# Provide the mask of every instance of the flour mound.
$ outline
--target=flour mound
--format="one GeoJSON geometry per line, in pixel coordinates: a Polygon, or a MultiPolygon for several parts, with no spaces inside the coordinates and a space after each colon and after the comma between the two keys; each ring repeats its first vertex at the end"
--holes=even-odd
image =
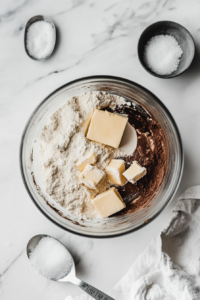
{"type": "Polygon", "coordinates": [[[99,193],[105,191],[110,185],[106,181],[95,190],[88,189],[78,181],[78,174],[81,172],[75,167],[75,162],[88,151],[93,149],[97,155],[97,161],[96,166],[103,170],[107,166],[111,159],[125,154],[121,150],[112,148],[98,143],[87,140],[84,135],[82,130],[81,125],[91,111],[96,108],[101,109],[108,106],[114,109],[117,106],[125,104],[124,98],[104,92],[87,93],[74,97],[67,101],[65,105],[57,110],[50,118],[42,130],[40,138],[40,170],[44,186],[46,191],[52,198],[69,212],[74,215],[84,218],[94,218],[99,216],[90,201],[99,193]]]}

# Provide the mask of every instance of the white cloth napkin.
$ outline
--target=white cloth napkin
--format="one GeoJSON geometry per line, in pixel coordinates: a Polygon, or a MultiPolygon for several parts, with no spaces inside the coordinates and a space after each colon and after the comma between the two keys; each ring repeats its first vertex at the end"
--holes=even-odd
{"type": "MultiPolygon", "coordinates": [[[[158,237],[154,238],[149,245],[137,259],[127,273],[108,294],[117,300],[200,300],[200,185],[187,189],[183,195],[178,199],[177,204],[173,210],[173,217],[167,226],[158,237]]],[[[67,296],[64,300],[89,300],[93,298],[85,294],[77,297],[67,296]]]]}

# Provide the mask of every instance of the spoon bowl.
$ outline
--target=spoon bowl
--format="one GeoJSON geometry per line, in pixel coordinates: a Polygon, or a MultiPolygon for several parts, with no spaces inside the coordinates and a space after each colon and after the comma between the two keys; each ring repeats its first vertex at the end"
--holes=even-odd
{"type": "MultiPolygon", "coordinates": [[[[28,243],[27,246],[26,251],[27,249],[27,255],[30,260],[30,255],[33,251],[35,248],[43,238],[47,237],[51,238],[55,240],[63,246],[64,246],[66,250],[69,254],[71,258],[72,262],[72,264],[70,272],[64,277],[56,281],[63,281],[61,282],[67,281],[71,281],[70,278],[74,276],[75,276],[75,265],[74,260],[71,254],[68,250],[61,242],[54,238],[50,236],[43,234],[39,234],[41,235],[37,235],[31,238],[28,243]]],[[[54,278],[50,279],[55,281],[55,279],[54,278]]]]}
{"type": "Polygon", "coordinates": [[[114,299],[85,282],[77,278],[76,275],[75,264],[73,258],[71,254],[68,250],[61,242],[54,238],[50,236],[44,234],[40,234],[33,237],[28,242],[26,250],[27,250],[27,255],[29,259],[32,252],[33,252],[35,248],[43,238],[47,237],[51,238],[55,240],[63,246],[65,247],[66,251],[70,254],[72,261],[72,265],[70,270],[68,274],[66,274],[63,278],[56,280],[52,278],[51,280],[63,282],[70,282],[78,286],[84,291],[92,297],[97,300],[114,300],[114,299]]]}

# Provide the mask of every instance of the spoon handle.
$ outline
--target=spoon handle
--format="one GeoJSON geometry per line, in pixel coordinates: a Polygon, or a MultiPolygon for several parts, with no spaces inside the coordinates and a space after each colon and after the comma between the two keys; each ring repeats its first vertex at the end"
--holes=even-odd
{"type": "Polygon", "coordinates": [[[75,283],[77,285],[84,291],[92,297],[97,300],[116,300],[106,294],[102,292],[96,288],[92,286],[85,282],[78,279],[77,278],[76,282],[72,282],[75,283]]]}

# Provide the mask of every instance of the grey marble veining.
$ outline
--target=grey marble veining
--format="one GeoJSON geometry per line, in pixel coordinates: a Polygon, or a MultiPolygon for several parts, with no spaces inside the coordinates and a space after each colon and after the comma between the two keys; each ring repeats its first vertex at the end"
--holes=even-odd
{"type": "Polygon", "coordinates": [[[118,238],[105,240],[89,239],[73,235],[58,228],[41,214],[30,200],[21,180],[18,161],[20,140],[23,129],[28,118],[37,105],[49,94],[54,90],[65,83],[80,77],[92,75],[113,75],[127,78],[145,86],[158,96],[168,108],[176,120],[182,136],[185,155],[185,167],[182,181],[178,191],[178,195],[191,185],[199,184],[200,172],[199,150],[200,146],[199,136],[200,124],[200,95],[199,91],[200,77],[200,27],[199,18],[200,2],[196,0],[155,0],[151,1],[141,0],[73,0],[2,0],[0,7],[0,72],[0,191],[1,195],[0,210],[0,299],[7,300],[16,298],[33,300],[38,299],[64,299],[66,295],[81,293],[78,289],[69,284],[56,283],[41,277],[29,264],[25,250],[27,241],[34,235],[40,233],[45,233],[58,238],[66,245],[73,254],[76,263],[78,276],[105,291],[111,288],[125,273],[135,259],[153,237],[164,226],[171,214],[175,199],[171,203],[158,218],[140,231],[118,238]],[[137,42],[142,31],[150,24],[160,20],[170,20],[181,23],[191,32],[195,40],[197,54],[193,64],[189,70],[180,77],[169,80],[162,80],[151,76],[140,65],[137,55],[137,42]],[[58,42],[56,50],[52,57],[43,63],[33,61],[26,55],[23,42],[25,25],[29,18],[40,13],[54,20],[58,32],[58,42]]]}

